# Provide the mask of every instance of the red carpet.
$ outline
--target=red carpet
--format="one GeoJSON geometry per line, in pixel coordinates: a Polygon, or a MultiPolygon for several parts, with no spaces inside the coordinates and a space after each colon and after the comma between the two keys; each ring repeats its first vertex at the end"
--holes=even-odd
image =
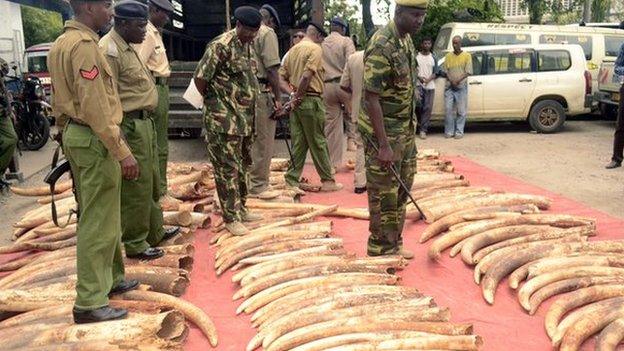
{"type": "MultiPolygon", "coordinates": [[[[421,245],[416,242],[425,225],[421,223],[409,223],[404,232],[406,246],[416,252],[416,259],[412,261],[407,269],[400,273],[403,278],[403,284],[418,287],[423,293],[433,296],[438,304],[451,309],[452,321],[473,323],[476,333],[484,338],[483,350],[494,351],[511,350],[534,351],[551,350],[549,340],[543,329],[543,317],[548,303],[544,304],[535,316],[529,316],[522,310],[515,296],[503,281],[497,293],[495,305],[490,306],[483,300],[480,289],[473,281],[471,268],[464,265],[460,259],[450,259],[446,253],[440,262],[431,263],[425,255],[430,242],[421,245]]],[[[249,323],[249,317],[245,315],[235,316],[235,310],[240,301],[233,302],[231,298],[237,287],[231,283],[232,272],[217,278],[213,268],[213,251],[207,243],[210,234],[205,230],[197,234],[195,263],[191,285],[184,297],[203,308],[213,319],[217,326],[219,334],[219,350],[241,351],[255,334],[249,323]]],[[[624,220],[613,217],[566,198],[501,174],[463,158],[452,157],[456,172],[465,175],[473,185],[490,186],[496,190],[545,195],[555,200],[551,212],[572,214],[596,218],[598,225],[598,235],[594,240],[622,238],[624,220]]],[[[337,194],[313,194],[303,197],[304,202],[360,207],[366,207],[366,194],[357,195],[352,192],[353,173],[337,174],[337,180],[345,184],[345,189],[337,194]]],[[[347,219],[334,219],[335,234],[344,238],[346,248],[363,256],[368,233],[366,221],[347,219]]],[[[185,350],[205,350],[209,347],[207,341],[194,327],[186,344],[185,350]]],[[[307,165],[305,175],[313,181],[319,181],[312,167],[307,165]]],[[[588,344],[583,349],[591,349],[588,344]]]]}

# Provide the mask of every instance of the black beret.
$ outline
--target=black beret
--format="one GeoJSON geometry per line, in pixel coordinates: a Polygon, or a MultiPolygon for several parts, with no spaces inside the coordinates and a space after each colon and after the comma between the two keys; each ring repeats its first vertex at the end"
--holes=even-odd
{"type": "Polygon", "coordinates": [[[174,12],[174,8],[170,2],[169,0],[149,0],[149,4],[150,4],[162,10],[170,13],[174,12]]]}
{"type": "Polygon", "coordinates": [[[256,8],[249,6],[240,6],[234,11],[234,15],[235,19],[245,26],[255,28],[259,28],[261,24],[262,18],[260,12],[256,8]]]}
{"type": "Polygon", "coordinates": [[[327,31],[323,28],[323,26],[319,24],[312,21],[311,21],[307,24],[313,26],[320,32],[323,37],[327,37],[328,35],[327,31]]]}
{"type": "Polygon", "coordinates": [[[281,22],[279,18],[278,12],[270,5],[269,4],[265,4],[260,8],[268,11],[274,19],[278,27],[282,26],[281,25],[281,22]]]}
{"type": "Polygon", "coordinates": [[[115,18],[130,19],[148,19],[148,6],[141,2],[136,0],[123,0],[116,3],[114,7],[115,18]]]}
{"type": "Polygon", "coordinates": [[[331,21],[330,23],[334,25],[338,25],[341,26],[346,29],[347,27],[348,29],[348,25],[342,18],[338,17],[334,17],[331,21]]]}

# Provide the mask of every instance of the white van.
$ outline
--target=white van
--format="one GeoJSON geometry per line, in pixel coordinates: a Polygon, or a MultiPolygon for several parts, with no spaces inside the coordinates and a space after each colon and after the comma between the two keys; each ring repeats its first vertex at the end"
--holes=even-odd
{"type": "MultiPolygon", "coordinates": [[[[498,121],[527,120],[536,132],[551,133],[561,130],[567,116],[583,114],[590,111],[592,100],[591,78],[586,68],[586,63],[582,47],[578,45],[560,44],[539,44],[537,45],[508,45],[469,47],[463,50],[472,54],[473,74],[467,78],[468,86],[468,121],[498,121]]],[[[443,120],[445,115],[444,98],[446,78],[437,78],[435,82],[436,88],[432,116],[432,120],[443,120]]],[[[440,58],[439,65],[443,64],[445,58],[440,58]]]]}
{"type": "Polygon", "coordinates": [[[437,37],[433,50],[439,57],[443,57],[446,53],[452,51],[452,38],[456,36],[462,37],[462,47],[490,45],[549,44],[567,43],[580,45],[583,49],[587,63],[588,69],[592,75],[592,89],[597,90],[599,69],[605,57],[617,57],[620,48],[624,41],[624,30],[599,27],[543,25],[496,23],[450,23],[443,25],[437,37]]]}

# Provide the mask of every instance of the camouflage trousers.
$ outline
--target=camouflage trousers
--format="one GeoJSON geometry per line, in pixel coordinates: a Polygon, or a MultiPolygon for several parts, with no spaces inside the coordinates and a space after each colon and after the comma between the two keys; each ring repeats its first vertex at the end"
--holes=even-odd
{"type": "Polygon", "coordinates": [[[248,181],[249,175],[248,170],[252,162],[250,155],[252,140],[251,136],[240,136],[230,135],[208,131],[206,138],[208,145],[208,152],[209,158],[213,166],[216,186],[224,221],[228,223],[242,220],[242,213],[246,211],[245,204],[248,193],[248,181]]]}
{"type": "MultiPolygon", "coordinates": [[[[369,229],[370,233],[367,250],[369,255],[382,255],[395,253],[402,247],[402,233],[405,220],[405,208],[408,198],[407,193],[402,189],[390,170],[381,166],[377,157],[377,153],[370,142],[374,142],[377,146],[377,140],[371,141],[370,136],[364,136],[365,140],[365,160],[368,200],[368,204],[370,215],[369,229]]],[[[417,150],[413,134],[402,136],[387,136],[394,154],[394,166],[408,188],[411,189],[416,170],[417,150]]]]}

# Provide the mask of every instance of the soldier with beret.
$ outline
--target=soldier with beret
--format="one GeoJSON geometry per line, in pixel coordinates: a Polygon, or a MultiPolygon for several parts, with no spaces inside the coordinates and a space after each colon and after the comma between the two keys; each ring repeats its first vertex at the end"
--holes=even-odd
{"type": "Polygon", "coordinates": [[[250,212],[245,206],[248,193],[248,170],[251,163],[250,151],[252,142],[257,95],[260,88],[256,77],[255,56],[252,44],[261,25],[262,17],[257,9],[247,6],[242,6],[235,9],[236,28],[220,35],[209,43],[194,75],[195,85],[204,98],[203,114],[207,133],[208,154],[214,170],[216,188],[221,206],[226,229],[235,236],[244,235],[250,233],[243,223],[263,219],[260,215],[250,212]]]}
{"type": "Polygon", "coordinates": [[[340,80],[342,76],[345,65],[349,56],[355,53],[355,47],[350,37],[346,35],[348,24],[341,17],[334,17],[331,21],[331,31],[329,35],[322,43],[323,52],[324,74],[324,89],[323,98],[326,110],[325,128],[324,129],[327,140],[331,162],[335,170],[339,169],[343,166],[344,150],[344,141],[345,137],[342,104],[348,104],[340,88],[340,80]]]}
{"type": "Polygon", "coordinates": [[[73,318],[76,323],[88,323],[125,318],[127,310],[109,307],[109,295],[126,292],[137,287],[138,281],[125,281],[121,245],[120,192],[122,175],[125,180],[137,179],[139,175],[139,166],[121,134],[122,108],[110,65],[98,48],[98,32],[110,23],[113,3],[109,0],[71,0],[70,4],[75,14],[75,19],[65,22],[64,32],[54,43],[48,55],[48,65],[54,90],[52,105],[55,116],[65,123],[62,135],[63,150],[71,166],[80,212],[77,228],[77,269],[76,298],[73,311],[73,318]]]}
{"type": "Polygon", "coordinates": [[[136,0],[122,0],[114,6],[114,28],[100,40],[99,44],[110,66],[113,79],[117,86],[123,112],[121,128],[132,153],[139,163],[139,175],[136,179],[123,180],[121,186],[121,215],[122,239],[127,257],[141,259],[153,259],[163,256],[163,250],[155,247],[160,241],[176,234],[179,228],[171,228],[166,233],[163,227],[163,214],[159,203],[160,189],[156,136],[152,114],[158,104],[158,96],[154,80],[149,71],[130,44],[142,42],[145,36],[148,14],[148,6],[136,0]]]}
{"type": "Polygon", "coordinates": [[[11,118],[8,92],[4,83],[4,76],[10,71],[7,63],[4,59],[0,58],[0,190],[7,188],[8,184],[2,178],[10,163],[14,154],[17,143],[17,136],[15,132],[11,118]]]}
{"type": "Polygon", "coordinates": [[[271,159],[273,155],[273,148],[276,126],[276,121],[269,118],[274,110],[281,109],[278,71],[280,63],[278,39],[276,33],[280,25],[280,21],[277,11],[271,6],[266,4],[261,7],[262,23],[253,44],[257,66],[257,76],[260,86],[260,90],[257,97],[255,127],[255,136],[251,151],[252,163],[250,170],[250,177],[249,192],[251,196],[256,196],[260,198],[269,198],[278,196],[274,191],[270,191],[269,180],[271,159]]]}
{"type": "Polygon", "coordinates": [[[402,234],[405,218],[405,208],[408,196],[400,187],[389,168],[393,165],[409,190],[413,183],[413,177],[416,171],[417,151],[414,138],[417,124],[416,113],[418,102],[415,96],[415,89],[418,79],[416,53],[411,37],[421,28],[426,14],[428,0],[396,0],[396,9],[393,20],[375,33],[369,42],[364,54],[364,91],[359,122],[359,129],[365,141],[365,160],[369,211],[370,215],[368,247],[368,255],[373,256],[395,254],[399,254],[408,259],[413,258],[414,254],[403,247],[402,234]]]}
{"type": "Polygon", "coordinates": [[[152,115],[154,120],[158,153],[158,160],[160,180],[159,187],[161,196],[166,196],[167,192],[167,177],[166,177],[168,154],[168,141],[169,87],[167,81],[171,73],[171,71],[161,32],[164,26],[167,24],[174,9],[169,0],[149,0],[149,20],[146,29],[147,31],[145,39],[142,43],[132,45],[141,59],[146,65],[155,80],[158,97],[158,104],[152,115]]]}

